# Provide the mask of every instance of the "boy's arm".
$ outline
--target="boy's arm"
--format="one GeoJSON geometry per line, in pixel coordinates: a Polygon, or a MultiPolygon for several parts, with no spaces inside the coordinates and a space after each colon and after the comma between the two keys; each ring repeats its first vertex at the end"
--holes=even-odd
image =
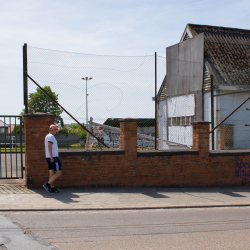
{"type": "Polygon", "coordinates": [[[48,149],[50,156],[50,161],[53,162],[54,162],[52,151],[52,147],[53,143],[52,142],[48,142],[48,149]]]}

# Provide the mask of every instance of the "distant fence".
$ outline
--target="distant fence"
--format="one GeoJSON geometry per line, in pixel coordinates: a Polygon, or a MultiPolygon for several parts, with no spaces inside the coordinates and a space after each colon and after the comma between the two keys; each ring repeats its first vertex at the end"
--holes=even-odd
{"type": "Polygon", "coordinates": [[[6,142],[7,143],[15,144],[16,143],[20,143],[21,139],[23,144],[24,142],[24,135],[19,136],[21,135],[19,134],[15,135],[7,133],[6,135],[4,134],[0,134],[0,142],[2,143],[6,142]]]}

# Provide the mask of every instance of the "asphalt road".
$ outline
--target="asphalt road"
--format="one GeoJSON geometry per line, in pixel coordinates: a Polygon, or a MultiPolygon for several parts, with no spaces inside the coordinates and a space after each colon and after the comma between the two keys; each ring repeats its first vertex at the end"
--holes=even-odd
{"type": "Polygon", "coordinates": [[[28,234],[32,235],[51,243],[51,245],[65,250],[84,249],[109,249],[107,250],[116,249],[158,249],[214,249],[249,249],[250,237],[250,207],[236,207],[234,208],[182,209],[118,211],[93,211],[41,212],[35,212],[1,213],[10,218],[28,234]]]}

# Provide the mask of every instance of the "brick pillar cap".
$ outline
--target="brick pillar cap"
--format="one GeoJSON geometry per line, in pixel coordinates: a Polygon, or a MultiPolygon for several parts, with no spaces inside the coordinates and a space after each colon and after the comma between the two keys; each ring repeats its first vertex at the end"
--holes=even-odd
{"type": "Polygon", "coordinates": [[[205,121],[195,121],[190,124],[211,124],[211,122],[205,121]]]}
{"type": "Polygon", "coordinates": [[[24,116],[55,116],[55,114],[44,113],[40,112],[34,112],[36,113],[32,113],[24,114],[24,116]]]}
{"type": "Polygon", "coordinates": [[[131,118],[121,118],[117,120],[120,122],[137,122],[137,119],[131,118]]]}

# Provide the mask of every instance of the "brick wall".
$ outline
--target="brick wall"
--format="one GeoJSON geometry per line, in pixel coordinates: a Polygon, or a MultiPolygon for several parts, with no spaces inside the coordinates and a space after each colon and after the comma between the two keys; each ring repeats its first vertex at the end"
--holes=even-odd
{"type": "MultiPolygon", "coordinates": [[[[92,150],[88,151],[84,150],[70,150],[60,151],[60,159],[62,163],[62,175],[56,182],[56,187],[87,187],[120,186],[135,187],[139,186],[190,187],[213,186],[234,186],[249,185],[250,175],[250,151],[209,151],[209,124],[206,122],[195,122],[193,125],[193,149],[187,150],[173,150],[159,151],[151,150],[137,151],[137,131],[136,120],[130,119],[122,119],[120,122],[121,134],[120,149],[92,150]]],[[[47,164],[44,157],[44,138],[48,132],[49,125],[53,123],[54,117],[49,115],[39,114],[25,115],[26,169],[26,183],[28,187],[35,187],[39,188],[48,181],[48,173],[47,164]]]]}

